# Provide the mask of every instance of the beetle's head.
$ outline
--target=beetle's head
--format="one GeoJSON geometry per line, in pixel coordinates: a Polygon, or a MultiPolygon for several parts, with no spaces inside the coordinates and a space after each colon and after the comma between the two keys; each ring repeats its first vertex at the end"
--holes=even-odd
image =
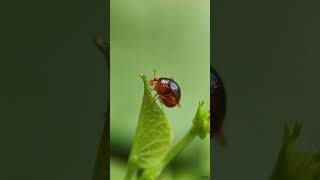
{"type": "Polygon", "coordinates": [[[156,76],[156,70],[153,71],[153,76],[149,81],[149,85],[151,86],[155,86],[158,80],[158,78],[156,76]]]}

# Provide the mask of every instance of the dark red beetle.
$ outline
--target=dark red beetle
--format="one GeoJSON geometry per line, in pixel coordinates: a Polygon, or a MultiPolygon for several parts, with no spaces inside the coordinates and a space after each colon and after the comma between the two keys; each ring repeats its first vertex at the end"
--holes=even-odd
{"type": "Polygon", "coordinates": [[[149,84],[157,93],[157,94],[159,96],[154,99],[160,98],[161,105],[162,104],[163,104],[168,107],[173,107],[177,106],[180,107],[179,100],[180,102],[181,92],[179,85],[172,79],[168,78],[157,78],[155,74],[156,71],[154,69],[154,74],[152,78],[150,79],[149,84]]]}
{"type": "Polygon", "coordinates": [[[226,111],[226,101],[225,90],[222,82],[221,79],[218,74],[214,69],[210,68],[210,105],[211,103],[210,114],[211,122],[213,121],[210,128],[211,133],[210,135],[216,139],[219,144],[223,145],[226,143],[224,135],[222,131],[222,127],[223,121],[225,117],[226,111]]]}

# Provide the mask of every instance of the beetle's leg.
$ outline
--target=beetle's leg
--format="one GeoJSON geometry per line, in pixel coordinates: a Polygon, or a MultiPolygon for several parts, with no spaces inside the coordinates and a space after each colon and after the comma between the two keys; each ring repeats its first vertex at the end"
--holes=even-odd
{"type": "MultiPolygon", "coordinates": [[[[161,109],[163,112],[163,103],[161,100],[159,101],[161,105],[161,109]]],[[[160,97],[159,95],[158,98],[160,97]]]]}
{"type": "Polygon", "coordinates": [[[159,99],[160,96],[158,94],[154,94],[156,95],[152,98],[154,99],[153,102],[154,102],[158,99],[159,99]]]}
{"type": "Polygon", "coordinates": [[[163,110],[163,105],[162,101],[160,101],[161,107],[162,112],[163,110]]]}
{"type": "Polygon", "coordinates": [[[159,98],[158,94],[155,94],[153,97],[153,99],[159,98]]]}
{"type": "Polygon", "coordinates": [[[156,91],[156,86],[154,85],[149,85],[150,91],[156,91]]]}
{"type": "MultiPolygon", "coordinates": [[[[161,97],[159,96],[161,95],[156,94],[154,97],[154,101],[152,102],[154,102],[161,97]]],[[[159,101],[161,105],[161,110],[163,110],[163,104],[161,100],[159,101]]]]}
{"type": "Polygon", "coordinates": [[[151,92],[154,88],[154,86],[149,83],[149,86],[148,86],[150,89],[151,92]]]}

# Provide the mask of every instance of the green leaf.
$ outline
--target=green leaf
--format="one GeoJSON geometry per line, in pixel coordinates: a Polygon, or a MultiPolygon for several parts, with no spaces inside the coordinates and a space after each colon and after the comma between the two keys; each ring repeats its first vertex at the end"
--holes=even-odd
{"type": "Polygon", "coordinates": [[[171,146],[173,137],[172,136],[172,129],[166,116],[156,102],[151,93],[151,91],[146,78],[144,75],[140,74],[141,78],[143,79],[144,85],[144,94],[137,128],[136,129],[136,133],[130,157],[135,160],[138,167],[143,169],[152,167],[160,163],[160,162],[169,150],[171,146]]]}
{"type": "Polygon", "coordinates": [[[287,122],[285,123],[283,139],[283,143],[279,155],[278,160],[270,180],[320,180],[320,168],[319,163],[320,159],[319,157],[319,153],[315,154],[297,151],[295,147],[296,142],[301,130],[301,122],[297,121],[294,126],[293,130],[291,132],[287,122]]]}
{"type": "Polygon", "coordinates": [[[162,161],[158,166],[154,166],[150,168],[145,169],[145,170],[139,180],[153,180],[160,175],[161,172],[164,168],[166,166],[179,154],[198,136],[200,137],[198,138],[204,139],[209,132],[210,130],[210,111],[205,109],[203,106],[204,104],[204,100],[200,101],[199,102],[196,114],[193,120],[193,123],[191,129],[183,136],[166,155],[162,161]]]}

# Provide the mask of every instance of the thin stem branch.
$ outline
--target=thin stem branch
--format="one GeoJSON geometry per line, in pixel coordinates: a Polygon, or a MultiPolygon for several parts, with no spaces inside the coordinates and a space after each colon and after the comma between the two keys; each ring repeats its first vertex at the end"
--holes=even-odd
{"type": "Polygon", "coordinates": [[[124,179],[125,180],[132,180],[134,174],[136,170],[136,160],[134,159],[130,156],[128,163],[128,165],[126,175],[124,179]]]}
{"type": "Polygon", "coordinates": [[[162,162],[162,167],[164,167],[172,161],[174,157],[175,157],[185,149],[193,140],[197,135],[197,133],[194,128],[191,128],[185,136],[169,151],[165,157],[162,162]]]}
{"type": "MultiPolygon", "coordinates": [[[[99,148],[94,169],[94,174],[93,172],[92,180],[109,180],[110,178],[110,171],[109,173],[110,166],[109,161],[110,163],[110,142],[109,144],[110,131],[109,127],[110,121],[110,93],[108,93],[107,98],[107,105],[105,115],[105,119],[103,131],[101,135],[99,148]]],[[[107,83],[108,89],[110,86],[110,47],[102,38],[98,38],[94,41],[99,50],[105,55],[107,67],[107,74],[108,72],[107,79],[107,83]]]]}

